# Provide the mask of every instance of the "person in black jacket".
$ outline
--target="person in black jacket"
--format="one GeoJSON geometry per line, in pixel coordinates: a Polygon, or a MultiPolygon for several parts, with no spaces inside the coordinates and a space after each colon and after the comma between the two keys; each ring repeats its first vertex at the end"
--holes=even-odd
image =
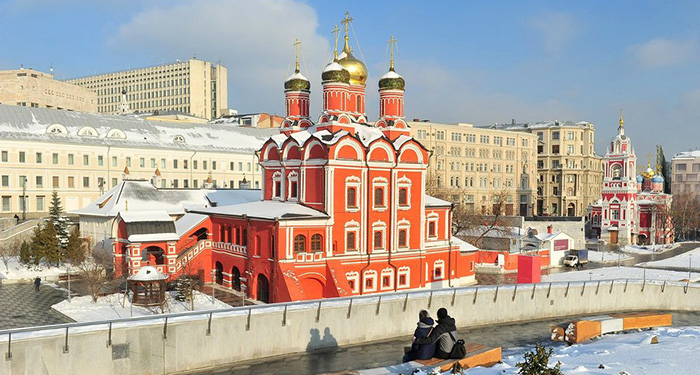
{"type": "Polygon", "coordinates": [[[437,344],[434,355],[436,358],[448,359],[454,345],[457,335],[457,331],[454,319],[448,315],[446,308],[440,308],[437,313],[437,326],[435,326],[428,336],[424,338],[416,338],[415,343],[420,345],[433,344],[437,344]]]}
{"type": "MultiPolygon", "coordinates": [[[[414,341],[409,351],[403,356],[403,362],[407,362],[419,359],[429,359],[433,357],[435,351],[436,343],[420,345],[415,342],[414,341]]],[[[433,329],[434,321],[429,315],[428,311],[422,309],[419,313],[419,320],[417,324],[417,327],[414,333],[414,340],[417,338],[424,338],[428,336],[433,329]]]]}

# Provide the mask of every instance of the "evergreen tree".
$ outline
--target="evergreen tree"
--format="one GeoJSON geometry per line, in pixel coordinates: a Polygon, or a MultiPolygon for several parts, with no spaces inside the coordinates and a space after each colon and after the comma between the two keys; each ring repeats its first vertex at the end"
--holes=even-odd
{"type": "Polygon", "coordinates": [[[83,262],[86,258],[85,249],[83,245],[85,240],[80,236],[80,231],[77,225],[73,227],[68,238],[65,254],[65,258],[70,261],[73,265],[77,265],[83,262]]]}
{"type": "Polygon", "coordinates": [[[42,245],[41,245],[43,233],[43,226],[37,225],[34,229],[32,238],[31,242],[28,246],[27,252],[28,254],[26,258],[27,260],[26,264],[39,265],[43,257],[42,250],[42,245]]]}
{"type": "Polygon", "coordinates": [[[54,263],[58,266],[62,258],[62,252],[56,229],[52,221],[48,221],[44,227],[35,232],[35,236],[31,248],[34,258],[34,264],[38,265],[42,257],[49,264],[54,263]]]}
{"type": "Polygon", "coordinates": [[[21,245],[19,255],[19,262],[26,265],[32,262],[32,252],[29,244],[25,241],[23,241],[21,245]]]}
{"type": "Polygon", "coordinates": [[[57,191],[53,191],[52,196],[51,205],[49,211],[50,218],[52,223],[55,229],[56,233],[62,252],[65,251],[68,241],[69,234],[68,231],[68,219],[65,215],[61,204],[61,200],[58,195],[57,191]]]}
{"type": "Polygon", "coordinates": [[[553,368],[549,368],[549,359],[553,352],[552,347],[548,349],[536,342],[536,348],[532,351],[524,354],[524,361],[516,363],[516,366],[519,370],[518,374],[523,375],[564,375],[560,368],[561,364],[559,361],[553,368]]]}

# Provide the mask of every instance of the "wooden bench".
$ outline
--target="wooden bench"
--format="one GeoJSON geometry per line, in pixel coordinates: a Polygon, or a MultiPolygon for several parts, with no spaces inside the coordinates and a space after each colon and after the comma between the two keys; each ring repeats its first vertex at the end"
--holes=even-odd
{"type": "Polygon", "coordinates": [[[416,360],[415,362],[427,367],[439,367],[442,373],[451,369],[458,363],[463,368],[470,368],[478,366],[489,367],[502,361],[502,352],[501,347],[489,347],[475,343],[465,343],[466,355],[463,359],[445,359],[435,358],[424,360],[416,360]]]}
{"type": "Polygon", "coordinates": [[[563,326],[551,326],[551,339],[555,341],[561,341],[570,344],[578,343],[606,333],[618,332],[633,329],[640,329],[664,326],[670,326],[672,323],[672,315],[669,313],[647,312],[635,312],[637,313],[616,314],[592,317],[573,322],[563,326]]]}

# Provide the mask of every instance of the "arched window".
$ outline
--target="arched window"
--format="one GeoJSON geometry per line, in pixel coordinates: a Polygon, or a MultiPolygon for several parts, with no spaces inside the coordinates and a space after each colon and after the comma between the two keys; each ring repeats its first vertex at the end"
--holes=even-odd
{"type": "Polygon", "coordinates": [[[430,221],[428,224],[428,236],[431,237],[437,237],[436,222],[434,221],[430,221]]]}
{"type": "Polygon", "coordinates": [[[297,253],[306,252],[306,237],[303,235],[296,235],[294,239],[294,252],[297,253]]]}
{"type": "Polygon", "coordinates": [[[356,234],[353,230],[353,232],[347,232],[346,239],[346,250],[356,250],[356,234]]]}
{"type": "Polygon", "coordinates": [[[373,237],[374,241],[373,241],[375,250],[376,249],[382,249],[383,247],[383,236],[382,231],[375,231],[373,237]]]}
{"type": "Polygon", "coordinates": [[[406,247],[407,245],[407,230],[405,229],[400,229],[398,233],[398,243],[399,247],[406,247]]]}
{"type": "Polygon", "coordinates": [[[612,176],[614,180],[619,180],[621,177],[621,166],[618,164],[614,164],[611,168],[612,176]]]}
{"type": "Polygon", "coordinates": [[[374,206],[377,207],[384,207],[384,192],[383,188],[377,187],[374,191],[374,206]]]}
{"type": "Polygon", "coordinates": [[[346,196],[347,202],[347,207],[354,208],[358,207],[357,206],[357,195],[356,188],[354,187],[349,187],[347,190],[347,198],[346,196]]]}
{"type": "Polygon", "coordinates": [[[311,252],[318,252],[322,251],[322,236],[319,234],[313,234],[311,238],[311,252]]]}
{"type": "Polygon", "coordinates": [[[408,189],[406,188],[401,188],[399,189],[398,198],[398,202],[400,206],[407,206],[408,204],[408,189]]]}

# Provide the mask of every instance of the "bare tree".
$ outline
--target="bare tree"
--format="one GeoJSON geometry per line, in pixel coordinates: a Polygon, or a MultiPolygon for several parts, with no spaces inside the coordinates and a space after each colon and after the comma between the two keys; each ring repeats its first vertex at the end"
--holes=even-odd
{"type": "Polygon", "coordinates": [[[105,284],[110,281],[111,277],[112,261],[112,254],[108,251],[96,249],[92,249],[92,241],[91,237],[87,237],[82,244],[85,248],[85,252],[90,255],[78,266],[81,276],[87,285],[93,300],[93,302],[97,302],[100,291],[105,284]]]}
{"type": "Polygon", "coordinates": [[[695,231],[700,225],[700,200],[689,191],[674,194],[670,213],[675,231],[680,239],[687,239],[689,230],[695,231]]]}
{"type": "Polygon", "coordinates": [[[5,266],[6,272],[9,272],[9,263],[10,259],[19,255],[20,245],[21,247],[21,241],[17,238],[12,238],[4,241],[0,244],[0,258],[5,266]]]}

